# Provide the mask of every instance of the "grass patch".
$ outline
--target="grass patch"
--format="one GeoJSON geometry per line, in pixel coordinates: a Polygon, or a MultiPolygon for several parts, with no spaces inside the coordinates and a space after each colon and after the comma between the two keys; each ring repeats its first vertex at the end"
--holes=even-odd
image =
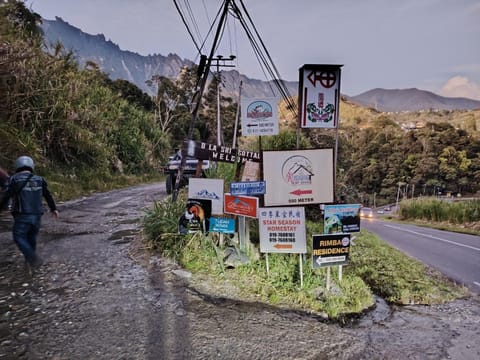
{"type": "MultiPolygon", "coordinates": [[[[156,203],[147,213],[144,224],[145,239],[150,248],[164,256],[171,258],[209,284],[209,289],[216,288],[216,295],[237,298],[252,301],[260,301],[282,307],[310,312],[334,319],[342,317],[347,314],[359,313],[374,304],[374,294],[381,296],[391,303],[400,304],[434,304],[441,303],[466,295],[465,290],[453,284],[436,272],[409,258],[371,234],[362,231],[357,237],[351,249],[350,262],[344,268],[342,280],[338,280],[338,267],[331,267],[331,287],[327,290],[327,268],[312,268],[310,253],[303,257],[303,285],[302,287],[298,254],[268,254],[268,272],[266,254],[258,254],[258,249],[251,254],[250,263],[226,269],[223,260],[225,247],[219,247],[214,237],[200,234],[177,235],[178,220],[184,210],[187,198],[186,190],[181,190],[177,202],[172,203],[170,198],[156,203]]],[[[321,224],[317,221],[307,221],[307,249],[311,249],[311,235],[323,231],[321,224]]]]}
{"type": "Polygon", "coordinates": [[[358,236],[352,249],[350,266],[346,267],[346,272],[355,274],[363,279],[370,286],[371,290],[391,303],[400,304],[434,304],[443,303],[464,296],[467,291],[463,288],[455,285],[443,277],[440,273],[429,268],[417,261],[408,257],[375,236],[362,231],[361,236],[358,236]]]}

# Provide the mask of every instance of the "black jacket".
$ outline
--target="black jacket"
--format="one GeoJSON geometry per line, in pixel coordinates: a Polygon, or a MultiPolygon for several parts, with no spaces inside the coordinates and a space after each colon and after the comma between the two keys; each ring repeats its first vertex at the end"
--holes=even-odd
{"type": "Polygon", "coordinates": [[[42,198],[45,198],[49,207],[52,212],[57,210],[55,202],[49,190],[46,182],[43,177],[24,171],[25,172],[20,172],[10,177],[5,195],[0,204],[0,209],[4,207],[8,202],[9,199],[12,198],[12,209],[11,211],[13,215],[23,214],[42,215],[44,212],[42,198]]]}

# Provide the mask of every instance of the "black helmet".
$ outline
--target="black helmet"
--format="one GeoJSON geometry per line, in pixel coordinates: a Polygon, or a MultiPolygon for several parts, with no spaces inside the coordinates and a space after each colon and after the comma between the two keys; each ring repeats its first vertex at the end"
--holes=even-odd
{"type": "Polygon", "coordinates": [[[29,168],[33,171],[35,164],[34,166],[34,162],[31,157],[26,156],[22,156],[18,158],[17,157],[15,164],[15,169],[16,171],[22,168],[29,168]]]}

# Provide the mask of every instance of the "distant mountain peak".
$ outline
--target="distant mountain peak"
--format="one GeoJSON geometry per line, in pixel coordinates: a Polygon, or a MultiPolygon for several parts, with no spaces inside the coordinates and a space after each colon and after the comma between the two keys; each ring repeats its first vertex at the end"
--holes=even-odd
{"type": "MultiPolygon", "coordinates": [[[[122,79],[132,82],[145,92],[152,94],[152,90],[146,85],[146,81],[157,75],[173,78],[177,77],[183,67],[194,65],[193,61],[183,59],[175,53],[170,53],[166,56],[156,54],[145,56],[126,50],[121,50],[119,46],[110,40],[106,40],[104,34],[91,35],[65,21],[60,17],[55,17],[55,21],[43,19],[42,29],[45,35],[45,42],[49,45],[60,41],[66,49],[74,53],[80,66],[84,66],[88,61],[92,61],[113,80],[122,79]]],[[[462,98],[446,98],[427,91],[414,88],[404,89],[388,89],[376,88],[352,97],[344,96],[350,101],[359,105],[370,107],[380,111],[415,111],[431,109],[466,110],[480,108],[480,101],[462,98]]],[[[238,93],[238,83],[243,82],[242,93],[245,97],[272,97],[272,82],[249,78],[235,70],[221,72],[225,84],[224,95],[238,93]]],[[[283,81],[292,96],[298,95],[298,82],[283,81]]]]}
{"type": "Polygon", "coordinates": [[[428,91],[415,88],[403,89],[388,89],[376,88],[353,97],[349,97],[349,100],[360,105],[370,107],[380,111],[392,112],[409,111],[416,111],[433,109],[436,110],[471,110],[480,108],[480,101],[466,98],[459,98],[443,97],[428,91]]]}

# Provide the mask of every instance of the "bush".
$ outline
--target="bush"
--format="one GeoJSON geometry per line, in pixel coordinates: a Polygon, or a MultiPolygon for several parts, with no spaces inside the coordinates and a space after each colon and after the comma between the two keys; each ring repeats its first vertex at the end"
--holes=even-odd
{"type": "Polygon", "coordinates": [[[400,216],[404,219],[419,219],[438,222],[449,222],[453,224],[462,224],[480,221],[480,199],[461,201],[450,201],[428,198],[420,198],[402,201],[400,208],[400,216]]]}

